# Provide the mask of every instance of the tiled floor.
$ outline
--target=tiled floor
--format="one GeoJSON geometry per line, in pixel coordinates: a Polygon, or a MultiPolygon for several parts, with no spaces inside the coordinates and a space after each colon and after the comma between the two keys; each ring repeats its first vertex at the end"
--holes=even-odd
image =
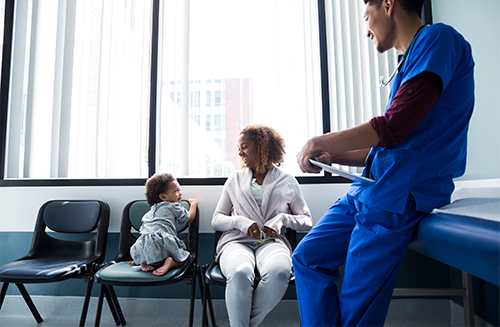
{"type": "MultiPolygon", "coordinates": [[[[55,297],[33,296],[33,300],[44,320],[41,324],[37,324],[21,296],[13,295],[6,298],[0,312],[0,326],[4,327],[18,326],[23,327],[78,326],[83,299],[78,297],[55,297]]],[[[392,302],[385,326],[461,326],[463,320],[461,307],[448,300],[405,300],[399,299],[392,302]]],[[[120,298],[120,303],[127,322],[127,326],[188,326],[189,300],[120,298]]],[[[283,300],[266,318],[262,326],[300,326],[298,313],[297,302],[290,300],[283,300]]],[[[218,300],[213,303],[218,326],[229,326],[224,301],[218,300]]],[[[100,326],[110,327],[115,326],[114,321],[105,302],[100,326]]],[[[97,298],[92,298],[87,319],[86,326],[94,326],[97,298]]],[[[194,326],[201,326],[201,302],[197,299],[195,309],[194,326]]],[[[476,326],[488,326],[480,321],[476,321],[476,326]]]]}

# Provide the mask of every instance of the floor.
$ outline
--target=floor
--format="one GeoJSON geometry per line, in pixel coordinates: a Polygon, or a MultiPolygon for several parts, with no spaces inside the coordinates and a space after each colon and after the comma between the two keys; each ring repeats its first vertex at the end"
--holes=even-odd
{"type": "MultiPolygon", "coordinates": [[[[79,322],[80,311],[83,304],[83,298],[75,297],[32,296],[33,300],[44,320],[41,324],[37,324],[21,296],[12,295],[6,297],[0,313],[0,326],[16,326],[23,327],[35,326],[39,327],[60,326],[77,326],[79,322]]],[[[462,308],[449,300],[412,300],[396,299],[392,301],[385,326],[463,326],[462,308]]],[[[127,322],[126,326],[188,326],[189,300],[119,298],[127,322]]],[[[300,326],[298,313],[297,302],[290,300],[283,300],[266,318],[262,326],[300,326]]],[[[218,300],[213,303],[218,326],[229,326],[224,301],[218,300]]],[[[107,305],[104,306],[101,322],[101,326],[116,326],[107,305]]],[[[87,319],[86,326],[94,326],[97,298],[92,298],[87,319]]],[[[201,326],[201,304],[198,299],[195,305],[194,326],[201,326]]],[[[490,326],[476,318],[476,326],[490,326]]]]}

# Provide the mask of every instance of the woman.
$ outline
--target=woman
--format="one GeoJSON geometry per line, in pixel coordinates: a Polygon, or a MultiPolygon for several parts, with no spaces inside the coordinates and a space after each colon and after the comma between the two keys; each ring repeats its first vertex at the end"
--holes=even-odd
{"type": "Polygon", "coordinates": [[[222,272],[227,279],[226,294],[226,305],[231,326],[258,326],[272,309],[279,303],[287,288],[291,270],[291,247],[284,234],[286,228],[307,232],[313,225],[309,209],[303,197],[298,183],[294,177],[278,168],[283,163],[284,149],[284,142],[280,135],[271,128],[260,125],[251,125],[243,129],[238,140],[238,147],[243,169],[230,176],[226,182],[220,199],[212,219],[212,227],[223,233],[217,245],[216,256],[222,272]],[[255,290],[253,288],[256,269],[262,278],[255,290]]]}

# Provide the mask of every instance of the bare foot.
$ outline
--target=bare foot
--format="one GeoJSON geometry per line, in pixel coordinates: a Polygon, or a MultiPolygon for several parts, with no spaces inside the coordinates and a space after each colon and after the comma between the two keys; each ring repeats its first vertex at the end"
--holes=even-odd
{"type": "Polygon", "coordinates": [[[145,272],[153,271],[155,268],[154,266],[146,264],[147,263],[141,263],[141,270],[145,272]]]}
{"type": "Polygon", "coordinates": [[[167,273],[170,269],[178,267],[183,265],[185,263],[183,262],[178,262],[172,259],[172,257],[168,257],[163,264],[164,265],[154,271],[153,270],[153,274],[157,276],[161,276],[167,273]]]}

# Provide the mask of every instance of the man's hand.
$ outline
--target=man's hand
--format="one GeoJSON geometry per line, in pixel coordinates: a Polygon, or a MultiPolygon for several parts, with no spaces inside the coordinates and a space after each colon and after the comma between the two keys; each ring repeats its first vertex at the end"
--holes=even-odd
{"type": "Polygon", "coordinates": [[[316,147],[317,137],[313,138],[309,139],[299,152],[297,155],[297,161],[302,171],[306,173],[319,173],[321,170],[321,168],[313,165],[310,163],[309,159],[313,159],[321,153],[315,149],[316,147]]]}
{"type": "Polygon", "coordinates": [[[297,161],[302,171],[308,173],[318,173],[322,169],[309,163],[310,158],[327,164],[334,163],[344,165],[363,166],[367,155],[371,147],[377,146],[379,139],[377,133],[369,123],[364,123],[355,127],[345,130],[337,132],[331,132],[309,139],[297,155],[297,161]]]}

